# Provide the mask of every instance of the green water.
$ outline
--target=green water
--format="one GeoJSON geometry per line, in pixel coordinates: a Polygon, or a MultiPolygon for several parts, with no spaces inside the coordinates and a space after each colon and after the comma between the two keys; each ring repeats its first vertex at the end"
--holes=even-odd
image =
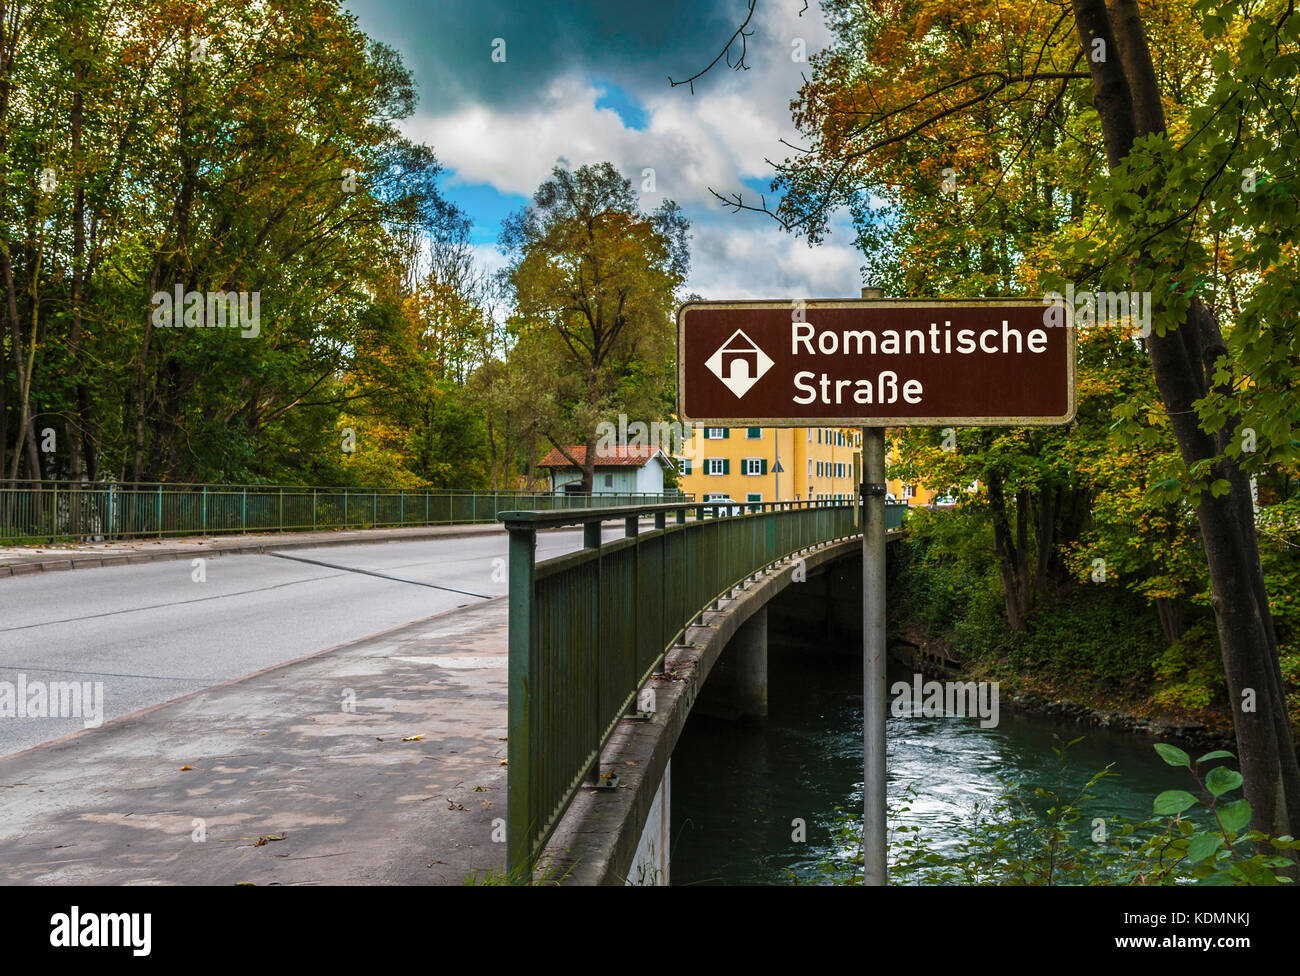
{"type": "MultiPolygon", "coordinates": [[[[837,852],[829,828],[837,807],[860,814],[862,809],[861,664],[853,658],[780,646],[774,639],[769,654],[769,716],[764,722],[742,725],[692,713],[672,759],[672,825],[671,880],[673,884],[789,884],[790,874],[811,880],[818,861],[837,852]],[[806,821],[806,843],[791,840],[796,817],[806,821]]],[[[1110,762],[1119,776],[1098,783],[1081,828],[1095,816],[1140,820],[1150,815],[1152,799],[1162,790],[1189,787],[1188,774],[1165,765],[1153,751],[1151,738],[1035,719],[1002,709],[997,728],[981,728],[978,718],[891,716],[887,727],[890,805],[910,783],[918,791],[902,821],[921,826],[928,837],[941,846],[951,826],[968,818],[972,803],[992,801],[1001,791],[999,776],[1030,786],[1055,788],[1060,771],[1053,732],[1066,741],[1086,734],[1085,740],[1067,751],[1066,784],[1077,787],[1110,762]]],[[[911,673],[891,668],[890,681],[911,679],[911,673]]]]}

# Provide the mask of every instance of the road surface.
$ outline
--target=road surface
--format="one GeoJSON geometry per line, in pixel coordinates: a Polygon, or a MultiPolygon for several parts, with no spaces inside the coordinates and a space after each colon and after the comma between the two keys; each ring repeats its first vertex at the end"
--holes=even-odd
{"type": "MultiPolygon", "coordinates": [[[[477,537],[295,550],[278,555],[226,556],[205,560],[205,580],[196,582],[190,561],[171,561],[0,579],[0,715],[20,711],[14,701],[21,683],[30,699],[38,683],[77,682],[92,691],[80,717],[0,717],[0,757],[85,728],[97,719],[93,701],[102,701],[102,721],[127,714],[266,668],[505,593],[508,537],[503,533],[477,537]],[[102,699],[94,695],[102,681],[102,699]]],[[[538,559],[581,548],[581,528],[538,534],[538,559]]],[[[622,526],[609,525],[606,539],[620,537],[622,526]]]]}

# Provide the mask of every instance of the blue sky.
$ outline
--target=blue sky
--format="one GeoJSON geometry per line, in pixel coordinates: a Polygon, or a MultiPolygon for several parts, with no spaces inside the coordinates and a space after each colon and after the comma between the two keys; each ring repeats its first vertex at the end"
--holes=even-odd
{"type": "Polygon", "coordinates": [[[767,191],[773,169],[766,159],[782,159],[791,152],[780,140],[801,141],[790,120],[788,105],[809,66],[793,57],[801,47],[812,53],[830,42],[816,2],[801,13],[802,0],[758,0],[746,60],[751,70],[734,72],[720,64],[690,90],[670,87],[668,77],[684,78],[708,64],[745,15],[746,0],[660,0],[654,4],[588,0],[554,4],[494,0],[346,0],[364,32],[398,49],[414,73],[421,99],[415,115],[402,126],[409,137],[432,146],[446,169],[443,192],[471,216],[477,256],[489,270],[502,262],[495,245],[502,218],[522,206],[554,166],[612,161],[640,192],[648,170],[653,172],[654,191],[641,193],[641,206],[650,211],[667,197],[677,200],[692,221],[692,273],[686,289],[712,299],[845,297],[858,294],[860,261],[847,220],[837,221],[828,242],[814,249],[761,214],[727,212],[709,192],[743,191],[748,199],[767,191]]]}

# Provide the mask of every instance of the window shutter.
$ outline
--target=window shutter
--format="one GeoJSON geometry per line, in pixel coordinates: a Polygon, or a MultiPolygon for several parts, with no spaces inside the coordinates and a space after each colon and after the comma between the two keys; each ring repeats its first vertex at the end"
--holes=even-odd
{"type": "Polygon", "coordinates": [[[723,464],[722,472],[724,475],[729,474],[729,459],[723,459],[722,466],[723,464]]]}
{"type": "Polygon", "coordinates": [[[768,463],[766,459],[762,459],[760,463],[761,467],[760,474],[765,475],[768,473],[768,463]]]}
{"type": "Polygon", "coordinates": [[[722,430],[723,438],[725,439],[729,438],[729,428],[723,428],[722,430]]]}
{"type": "Polygon", "coordinates": [[[683,474],[688,476],[691,472],[691,459],[683,459],[683,474]]]}

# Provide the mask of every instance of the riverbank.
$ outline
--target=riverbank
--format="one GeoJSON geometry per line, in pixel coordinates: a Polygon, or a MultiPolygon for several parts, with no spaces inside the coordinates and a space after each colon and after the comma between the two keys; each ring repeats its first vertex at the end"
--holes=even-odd
{"type": "Polygon", "coordinates": [[[911,634],[918,642],[899,643],[890,648],[891,658],[934,678],[999,682],[1000,707],[1051,720],[1074,723],[1082,727],[1142,734],[1161,740],[1172,739],[1197,749],[1236,749],[1235,737],[1227,716],[1204,710],[1193,713],[1157,708],[1149,698],[1102,691],[1060,678],[1024,675],[977,662],[973,666],[959,661],[943,640],[911,634]]]}

